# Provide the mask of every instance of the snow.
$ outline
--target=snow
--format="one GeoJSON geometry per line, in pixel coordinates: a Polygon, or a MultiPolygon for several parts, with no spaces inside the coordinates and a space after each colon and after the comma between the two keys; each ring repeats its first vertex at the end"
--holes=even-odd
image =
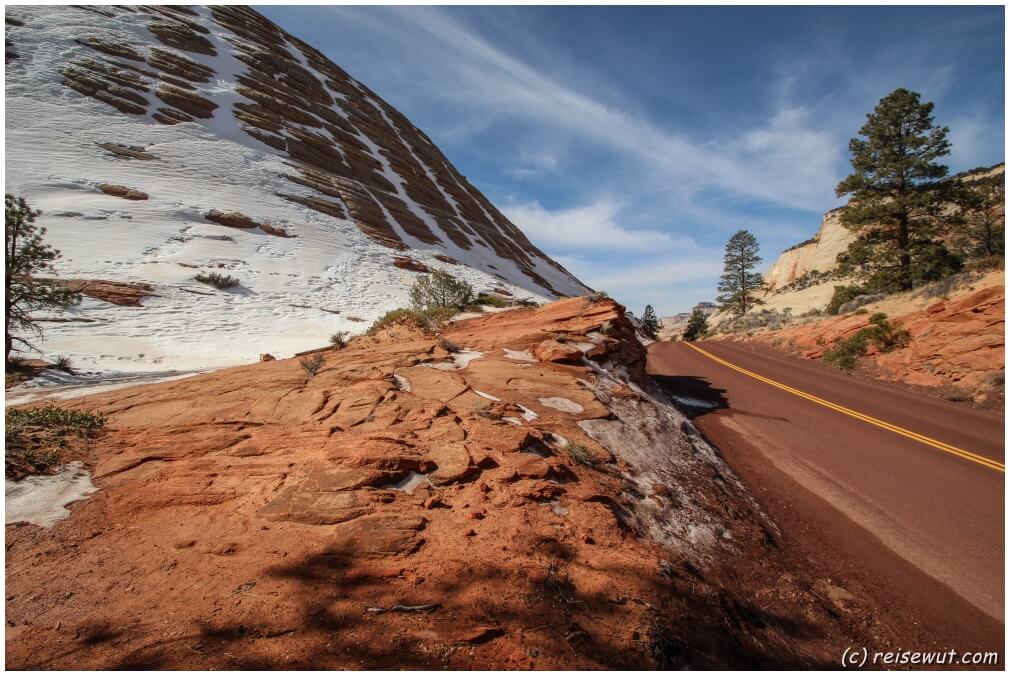
{"type": "Polygon", "coordinates": [[[522,411],[522,417],[528,421],[532,421],[538,418],[539,416],[536,412],[520,404],[516,404],[522,411]]]}
{"type": "Polygon", "coordinates": [[[539,402],[543,405],[563,412],[575,414],[581,413],[584,409],[580,404],[563,397],[549,397],[545,398],[539,398],[539,402]]]}
{"type": "Polygon", "coordinates": [[[521,351],[511,350],[507,348],[503,348],[506,358],[516,361],[531,362],[537,362],[538,360],[527,350],[521,351]]]}
{"type": "Polygon", "coordinates": [[[474,393],[486,399],[497,402],[502,400],[499,398],[481,391],[474,389],[474,393]]]}
{"type": "Polygon", "coordinates": [[[473,350],[464,349],[451,354],[451,361],[443,362],[431,362],[419,364],[420,366],[444,370],[458,370],[465,369],[471,361],[481,358],[485,353],[473,350]]]}
{"type": "MultiPolygon", "coordinates": [[[[384,312],[408,305],[408,290],[418,274],[392,266],[393,251],[366,237],[353,222],[331,217],[279,198],[277,192],[310,196],[314,192],[284,179],[289,158],[243,132],[231,109],[241,99],[235,78],[246,69],[223,38],[230,33],[212,21],[208,9],[198,10],[219,55],[212,57],[187,52],[184,56],[213,68],[217,74],[209,83],[195,85],[199,93],[220,105],[213,118],[170,126],[158,124],[149,117],[124,114],[62,86],[60,70],[79,56],[96,56],[73,39],[92,35],[115,42],[130,41],[142,54],[152,45],[172,52],[146,29],[151,17],[142,10],[108,19],[77,8],[20,6],[9,10],[26,25],[7,29],[20,57],[6,68],[6,190],[23,196],[44,214],[37,221],[48,230],[47,241],[64,253],[55,270],[60,277],[153,283],[156,295],[145,298],[141,307],[122,307],[89,298],[65,315],[95,321],[46,324],[42,347],[46,355],[67,355],[78,369],[126,374],[204,370],[257,361],[265,351],[280,359],[325,344],[328,336],[340,330],[359,333],[384,312]],[[203,216],[212,209],[240,212],[288,231],[294,237],[280,238],[260,231],[230,228],[207,222],[203,216]],[[213,269],[240,279],[240,290],[220,291],[194,281],[197,271],[213,269]],[[119,159],[95,145],[101,141],[142,147],[159,159],[148,161],[119,159]],[[122,184],[148,192],[149,201],[128,201],[98,192],[100,183],[122,184]]],[[[401,199],[443,242],[428,246],[399,233],[414,249],[408,255],[433,269],[445,270],[482,290],[504,285],[514,293],[547,301],[551,296],[514,265],[480,244],[467,251],[454,244],[425,210],[408,197],[398,176],[375,144],[361,134],[401,199]],[[445,253],[465,265],[449,265],[433,257],[445,253]],[[508,279],[504,284],[489,266],[508,279]]],[[[562,292],[576,294],[584,291],[571,279],[533,256],[537,271],[562,292]]],[[[288,50],[312,71],[298,48],[291,44],[288,50]]],[[[150,94],[151,110],[162,103],[150,94]]]]}
{"type": "Polygon", "coordinates": [[[74,461],[64,466],[55,474],[50,476],[43,475],[27,477],[19,481],[5,480],[5,524],[25,522],[47,528],[72,514],[65,506],[84,498],[97,490],[91,480],[91,476],[81,462],[74,461]]]}

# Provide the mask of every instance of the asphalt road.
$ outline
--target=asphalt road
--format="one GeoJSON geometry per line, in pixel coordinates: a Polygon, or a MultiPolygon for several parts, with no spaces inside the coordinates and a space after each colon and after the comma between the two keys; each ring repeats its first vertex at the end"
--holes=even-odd
{"type": "Polygon", "coordinates": [[[805,525],[795,530],[814,529],[818,538],[859,562],[866,572],[922,607],[924,615],[947,616],[952,626],[982,627],[977,632],[1002,638],[1004,611],[1004,418],[1000,413],[980,410],[839,373],[819,364],[749,344],[706,340],[694,344],[708,355],[684,343],[654,343],[649,350],[649,371],[673,396],[715,403],[715,409],[696,408],[695,424],[713,441],[762,504],[782,504],[805,525]],[[799,391],[800,395],[741,372],[740,368],[799,391]]]}

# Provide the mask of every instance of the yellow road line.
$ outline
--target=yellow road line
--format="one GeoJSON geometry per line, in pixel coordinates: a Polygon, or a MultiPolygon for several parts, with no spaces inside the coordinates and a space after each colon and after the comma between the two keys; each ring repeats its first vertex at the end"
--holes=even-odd
{"type": "Polygon", "coordinates": [[[724,360],[689,342],[684,342],[688,347],[717,362],[737,371],[761,381],[831,409],[935,448],[1000,472],[1005,472],[1005,465],[997,461],[942,442],[845,407],[833,403],[748,370],[724,360]]]}

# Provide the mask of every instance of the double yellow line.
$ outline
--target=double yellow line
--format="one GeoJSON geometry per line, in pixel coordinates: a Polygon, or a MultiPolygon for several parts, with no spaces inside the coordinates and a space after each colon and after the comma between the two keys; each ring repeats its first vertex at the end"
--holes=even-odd
{"type": "Polygon", "coordinates": [[[828,408],[943,451],[952,454],[994,470],[1005,473],[1005,464],[900,427],[848,408],[841,406],[760,375],[724,360],[689,342],[684,342],[688,347],[717,362],[730,368],[768,384],[828,408]]]}

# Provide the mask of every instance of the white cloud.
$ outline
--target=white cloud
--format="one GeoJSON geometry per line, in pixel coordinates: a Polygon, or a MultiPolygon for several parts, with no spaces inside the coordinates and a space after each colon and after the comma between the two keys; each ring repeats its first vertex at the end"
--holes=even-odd
{"type": "Polygon", "coordinates": [[[669,249],[675,246],[692,246],[694,242],[673,237],[670,233],[651,230],[635,230],[622,226],[617,219],[619,205],[611,199],[602,199],[587,205],[550,212],[537,202],[504,206],[502,211],[512,221],[536,244],[549,249],[557,247],[564,251],[597,250],[614,250],[653,252],[669,249]]]}

